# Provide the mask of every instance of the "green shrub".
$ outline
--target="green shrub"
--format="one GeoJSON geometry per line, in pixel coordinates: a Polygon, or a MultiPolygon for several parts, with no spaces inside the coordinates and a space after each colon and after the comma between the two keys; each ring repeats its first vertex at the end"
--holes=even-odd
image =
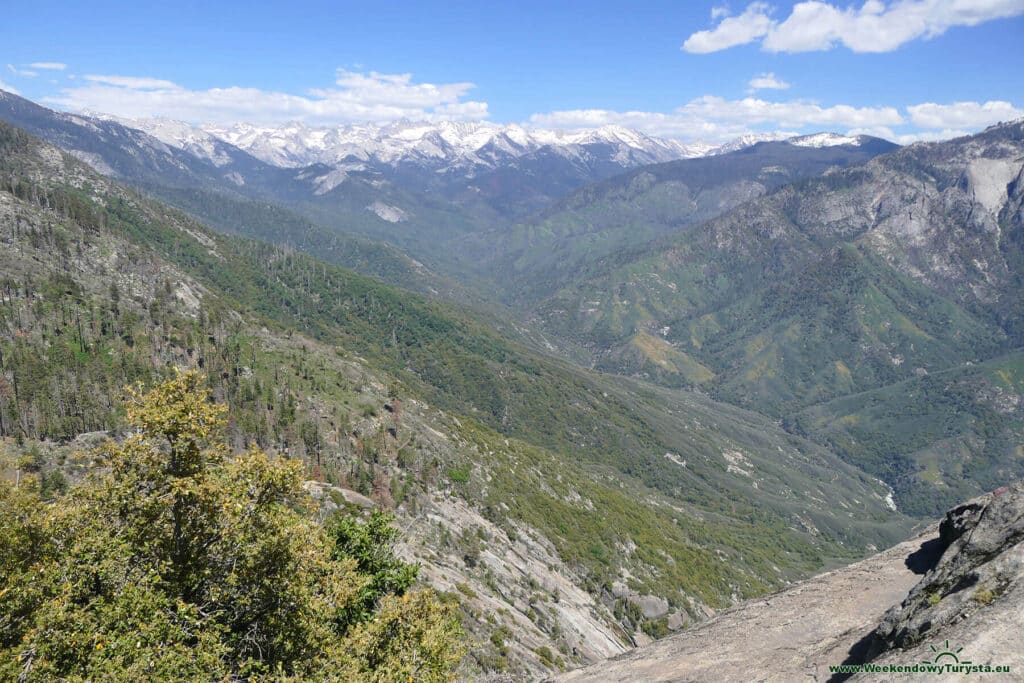
{"type": "Polygon", "coordinates": [[[449,468],[447,472],[448,479],[452,482],[458,484],[465,484],[469,482],[470,476],[470,471],[466,466],[461,468],[449,468]]]}
{"type": "Polygon", "coordinates": [[[342,517],[327,532],[300,511],[312,502],[302,488],[301,463],[271,458],[257,449],[232,456],[223,440],[225,407],[211,403],[201,375],[185,372],[145,394],[129,390],[128,418],[136,431],[121,444],[109,442],[92,455],[105,460],[108,468],[47,505],[39,499],[39,485],[29,476],[18,486],[0,481],[0,486],[0,563],[4,600],[0,600],[0,679],[25,681],[80,680],[136,681],[221,680],[448,680],[462,655],[462,634],[453,606],[440,603],[431,591],[407,592],[416,568],[396,560],[389,545],[395,533],[385,515],[373,515],[366,523],[342,517]]]}

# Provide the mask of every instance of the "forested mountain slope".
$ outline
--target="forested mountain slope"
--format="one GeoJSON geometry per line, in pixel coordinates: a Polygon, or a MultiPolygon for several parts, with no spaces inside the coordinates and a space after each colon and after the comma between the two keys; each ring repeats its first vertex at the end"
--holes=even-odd
{"type": "Polygon", "coordinates": [[[438,292],[464,302],[473,298],[441,276],[428,277],[427,268],[477,287],[483,275],[476,254],[468,254],[468,238],[537,212],[578,187],[634,167],[699,153],[680,144],[613,127],[572,135],[551,131],[528,132],[516,127],[504,130],[490,124],[435,124],[403,122],[380,128],[356,127],[349,131],[310,131],[300,126],[271,131],[243,126],[213,132],[174,121],[134,121],[54,111],[8,92],[0,92],[0,118],[54,143],[104,173],[124,180],[225,230],[289,245],[403,286],[419,284],[417,291],[438,292]],[[366,240],[399,247],[417,260],[409,264],[407,257],[366,240]],[[349,258],[349,250],[364,258],[349,258]]]}
{"type": "Polygon", "coordinates": [[[338,171],[321,164],[298,169],[273,166],[226,142],[212,138],[204,154],[165,143],[149,134],[114,120],[54,111],[8,92],[0,91],[0,119],[33,133],[79,158],[101,173],[120,180],[187,211],[219,229],[308,251],[323,259],[425,293],[442,293],[462,302],[472,298],[468,292],[399,251],[393,245],[420,245],[421,258],[438,260],[438,228],[469,230],[473,220],[445,202],[370,177],[338,171]],[[382,208],[398,204],[417,210],[393,215],[382,208]]]}
{"type": "MultiPolygon", "coordinates": [[[[1024,124],[1017,122],[993,127],[980,134],[943,143],[917,144],[879,157],[867,163],[787,185],[700,226],[664,237],[642,252],[610,255],[588,280],[567,286],[537,307],[537,319],[550,331],[589,349],[598,368],[642,376],[673,386],[700,385],[717,398],[786,420],[814,405],[999,357],[1021,346],[1022,273],[1024,124]]],[[[1018,365],[1012,363],[976,385],[962,400],[979,407],[1000,391],[1009,391],[994,431],[961,422],[938,429],[944,407],[930,400],[917,406],[934,426],[909,454],[882,440],[884,429],[871,419],[862,424],[856,446],[847,441],[842,449],[848,460],[886,478],[898,490],[902,503],[919,510],[920,498],[940,493],[927,512],[934,513],[966,492],[979,493],[990,480],[963,470],[969,458],[983,456],[982,469],[1010,479],[1021,475],[1024,462],[1011,445],[1020,428],[1018,365]],[[946,438],[969,446],[937,473],[924,451],[946,438]]],[[[883,395],[905,403],[910,397],[889,391],[883,395]]]]}
{"type": "MultiPolygon", "coordinates": [[[[611,654],[629,643],[702,617],[706,610],[768,589],[901,537],[907,520],[888,508],[885,487],[807,440],[785,433],[764,417],[690,394],[581,370],[506,341],[470,314],[385,285],[289,249],[213,233],[187,216],[122,187],[15,127],[0,123],[0,326],[0,430],[9,449],[31,448],[39,439],[63,442],[95,430],[117,430],[124,424],[116,398],[122,385],[164,377],[172,366],[198,366],[208,375],[216,397],[230,405],[230,434],[239,446],[250,440],[276,453],[302,459],[326,503],[359,493],[397,510],[408,533],[408,553],[425,564],[424,573],[462,602],[467,626],[480,637],[470,665],[479,671],[509,669],[527,673],[611,654]],[[525,579],[516,562],[532,562],[535,579],[525,579]]],[[[73,477],[90,467],[71,442],[43,460],[44,474],[73,477]]]]}
{"type": "Polygon", "coordinates": [[[811,136],[784,141],[762,142],[729,153],[646,166],[585,186],[521,224],[492,231],[479,247],[482,261],[502,282],[502,295],[509,304],[526,306],[571,283],[584,280],[603,259],[620,252],[640,253],[657,237],[680,232],[718,216],[743,203],[791,182],[820,175],[830,169],[857,165],[897,148],[893,143],[867,136],[840,138],[832,136],[811,136]],[[821,138],[824,144],[810,145],[814,138],[821,138]]]}

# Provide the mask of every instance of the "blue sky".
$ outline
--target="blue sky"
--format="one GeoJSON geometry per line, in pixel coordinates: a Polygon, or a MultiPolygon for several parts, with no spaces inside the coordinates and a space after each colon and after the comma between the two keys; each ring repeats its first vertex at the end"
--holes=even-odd
{"type": "Polygon", "coordinates": [[[138,117],[156,115],[198,122],[279,123],[292,120],[321,125],[408,118],[446,118],[557,127],[622,124],[656,134],[693,139],[720,140],[750,131],[865,131],[904,141],[944,137],[1024,115],[1024,0],[859,0],[855,2],[651,2],[387,3],[295,2],[56,3],[39,0],[7,6],[0,30],[0,86],[54,107],[138,117]]]}

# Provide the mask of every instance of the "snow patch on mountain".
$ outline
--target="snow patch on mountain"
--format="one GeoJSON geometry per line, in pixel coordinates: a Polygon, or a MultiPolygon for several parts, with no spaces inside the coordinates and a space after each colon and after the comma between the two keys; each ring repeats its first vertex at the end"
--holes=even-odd
{"type": "Polygon", "coordinates": [[[338,170],[314,179],[317,194],[327,193],[346,180],[346,173],[360,172],[377,173],[412,167],[429,169],[441,173],[458,173],[472,179],[477,173],[540,155],[555,155],[585,166],[609,162],[626,169],[649,164],[728,153],[767,141],[786,141],[797,146],[812,147],[862,144],[864,138],[826,133],[800,136],[789,132],[751,133],[721,145],[659,138],[614,124],[591,129],[569,130],[527,128],[517,124],[503,125],[487,122],[417,122],[405,120],[379,124],[368,123],[315,128],[298,122],[277,126],[262,126],[246,123],[223,126],[197,126],[161,118],[130,120],[109,116],[100,116],[140,130],[169,145],[221,166],[228,165],[241,150],[262,161],[283,168],[305,168],[319,163],[338,170]]]}
{"type": "Polygon", "coordinates": [[[862,143],[862,139],[858,136],[844,136],[832,133],[818,133],[792,138],[787,141],[791,144],[803,147],[818,147],[816,148],[846,145],[858,146],[862,143]]]}
{"type": "Polygon", "coordinates": [[[781,132],[772,132],[768,133],[754,133],[743,135],[723,144],[710,149],[707,155],[716,154],[723,154],[741,150],[752,146],[762,142],[771,142],[789,140],[795,136],[795,133],[781,132]]]}

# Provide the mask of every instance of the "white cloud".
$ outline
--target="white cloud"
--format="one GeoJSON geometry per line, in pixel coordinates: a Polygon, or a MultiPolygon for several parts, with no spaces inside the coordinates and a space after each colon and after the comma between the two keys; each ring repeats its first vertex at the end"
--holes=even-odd
{"type": "Polygon", "coordinates": [[[913,133],[903,134],[889,139],[902,145],[911,144],[915,142],[932,142],[948,140],[973,134],[977,130],[955,129],[944,129],[940,130],[918,131],[913,133]]]}
{"type": "MultiPolygon", "coordinates": [[[[753,2],[740,16],[723,18],[716,28],[711,30],[699,31],[693,34],[683,43],[682,50],[693,53],[709,53],[748,43],[765,35],[775,22],[768,16],[769,6],[762,2],[753,2]]],[[[716,14],[713,10],[712,19],[716,18],[716,14]]]]}
{"type": "Polygon", "coordinates": [[[37,72],[29,70],[17,68],[12,64],[8,63],[7,68],[10,72],[18,76],[25,77],[35,77],[39,74],[37,72]]]}
{"type": "Polygon", "coordinates": [[[618,125],[658,136],[708,140],[729,139],[743,133],[744,128],[710,121],[701,121],[672,113],[633,111],[622,112],[602,109],[579,109],[577,110],[564,110],[532,115],[528,123],[530,127],[564,129],[580,129],[593,128],[609,125],[618,125]]]}
{"type": "Polygon", "coordinates": [[[770,102],[755,98],[728,100],[713,96],[704,96],[693,100],[669,113],[632,111],[622,112],[601,109],[558,111],[531,116],[529,123],[534,126],[573,129],[615,124],[637,129],[653,135],[714,141],[725,140],[753,131],[755,127],[768,127],[778,130],[785,129],[844,130],[858,128],[903,125],[905,118],[894,107],[855,107],[847,105],[836,105],[829,107],[806,101],[770,102]]]}
{"type": "Polygon", "coordinates": [[[972,102],[957,102],[949,104],[924,103],[907,107],[912,122],[917,126],[930,129],[951,128],[979,128],[999,122],[1012,120],[1024,117],[1024,111],[1005,101],[989,101],[984,103],[972,102]]]}
{"type": "Polygon", "coordinates": [[[231,123],[242,121],[265,124],[299,121],[316,124],[396,120],[400,118],[478,120],[488,117],[488,103],[464,99],[474,84],[466,82],[438,84],[414,82],[411,74],[364,73],[338,69],[333,87],[313,90],[301,95],[235,86],[202,90],[193,90],[163,79],[112,75],[88,75],[86,84],[63,89],[61,96],[46,100],[70,109],[98,111],[128,118],[164,117],[194,122],[231,123]]]}
{"type": "Polygon", "coordinates": [[[817,0],[808,0],[794,5],[789,16],[781,22],[769,18],[770,9],[764,2],[753,2],[740,16],[724,18],[715,28],[694,33],[684,42],[683,49],[692,52],[703,53],[721,50],[762,39],[762,48],[775,52],[798,52],[830,49],[841,44],[856,52],[889,52],[914,39],[936,37],[955,26],[972,26],[992,20],[1024,14],[1024,0],[896,0],[887,3],[880,0],[866,0],[858,9],[854,6],[842,7],[817,0]]]}
{"type": "Polygon", "coordinates": [[[0,90],[2,90],[16,95],[20,95],[20,92],[14,87],[7,84],[0,80],[0,90]]]}
{"type": "Polygon", "coordinates": [[[790,84],[781,79],[777,78],[774,73],[768,72],[760,75],[754,78],[749,81],[749,92],[752,92],[763,89],[771,89],[782,90],[790,88],[790,84]]]}
{"type": "Polygon", "coordinates": [[[64,70],[68,67],[66,64],[58,62],[35,62],[28,65],[31,68],[43,70],[64,70]]]}
{"type": "Polygon", "coordinates": [[[848,135],[867,135],[882,138],[896,142],[899,135],[888,126],[867,126],[852,128],[845,133],[848,135]]]}
{"type": "Polygon", "coordinates": [[[677,113],[710,119],[734,121],[750,124],[774,123],[786,127],[823,126],[842,126],[849,127],[871,125],[899,125],[905,121],[895,107],[858,107],[842,104],[827,107],[811,102],[800,100],[781,102],[772,102],[750,97],[739,100],[727,100],[714,96],[702,96],[677,109],[677,113]]]}
{"type": "Polygon", "coordinates": [[[856,128],[847,131],[847,135],[869,135],[885,139],[901,145],[911,144],[917,142],[926,142],[941,141],[972,134],[977,131],[961,129],[922,130],[906,133],[895,133],[891,128],[883,126],[856,128]]]}
{"type": "Polygon", "coordinates": [[[858,107],[842,104],[827,106],[802,100],[770,102],[754,97],[733,100],[708,95],[692,100],[670,112],[619,111],[600,109],[567,110],[532,115],[527,125],[546,128],[579,129],[619,125],[657,136],[716,142],[726,141],[751,132],[790,132],[794,134],[827,131],[851,135],[867,134],[902,144],[924,141],[944,140],[971,134],[992,123],[1024,118],[1024,111],[1008,102],[960,102],[948,104],[923,103],[909,106],[902,112],[894,107],[858,107]]]}
{"type": "Polygon", "coordinates": [[[180,86],[170,81],[161,79],[149,78],[130,77],[113,75],[85,75],[84,79],[91,82],[131,89],[180,89],[180,86]]]}
{"type": "MultiPolygon", "coordinates": [[[[463,82],[433,84],[416,82],[411,74],[387,74],[339,69],[332,86],[300,95],[236,86],[195,91],[165,79],[114,75],[92,75],[62,90],[60,96],[46,100],[73,110],[89,110],[129,118],[164,117],[186,121],[225,124],[244,122],[273,125],[295,120],[315,125],[390,121],[403,118],[414,120],[480,120],[488,117],[488,103],[466,99],[474,84],[463,82]]],[[[923,139],[942,139],[976,130],[993,122],[1024,117],[1024,111],[1005,101],[937,103],[921,103],[901,109],[889,106],[826,105],[808,100],[769,101],[752,95],[734,100],[706,94],[667,112],[582,109],[533,114],[526,125],[547,128],[576,129],[615,124],[660,136],[721,142],[750,132],[809,132],[866,133],[903,143],[923,139]]],[[[757,76],[748,83],[752,89],[784,89],[789,85],[770,71],[757,76]]]]}

